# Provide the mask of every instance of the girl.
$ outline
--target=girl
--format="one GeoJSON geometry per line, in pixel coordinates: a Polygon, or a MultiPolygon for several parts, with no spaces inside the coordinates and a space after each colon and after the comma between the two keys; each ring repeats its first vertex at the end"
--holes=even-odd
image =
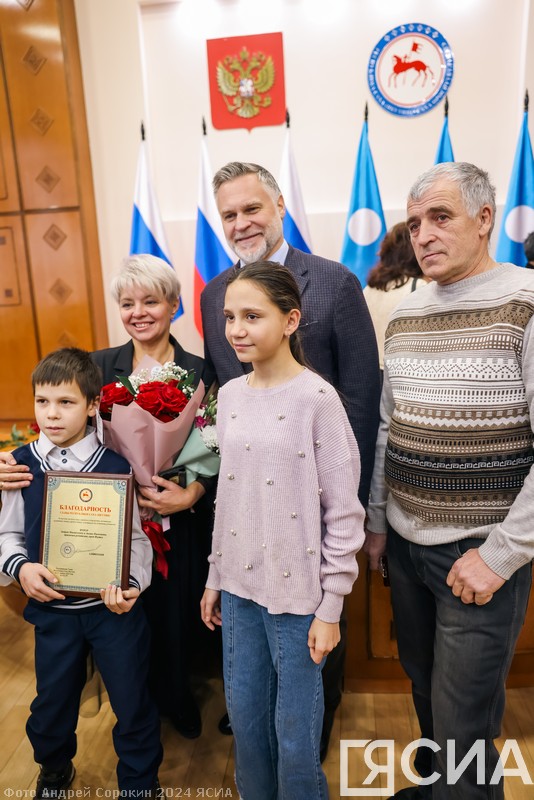
{"type": "Polygon", "coordinates": [[[222,623],[225,694],[235,741],[236,783],[242,800],[313,800],[329,796],[319,757],[323,709],[321,670],[325,657],[339,642],[339,620],[344,596],[350,592],[357,575],[356,553],[363,543],[364,512],[357,498],[360,469],[357,445],[336,390],[318,375],[305,367],[297,331],[301,316],[300,292],[290,271],[273,262],[258,262],[238,268],[229,280],[225,298],[226,336],[241,362],[252,365],[253,371],[228,383],[220,390],[217,423],[222,457],[209,576],[201,603],[202,620],[211,630],[222,623]]]}

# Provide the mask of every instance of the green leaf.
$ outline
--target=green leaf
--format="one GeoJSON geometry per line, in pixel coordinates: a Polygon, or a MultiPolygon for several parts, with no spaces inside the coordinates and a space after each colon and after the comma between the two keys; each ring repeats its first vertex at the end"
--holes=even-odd
{"type": "Polygon", "coordinates": [[[134,397],[135,395],[135,391],[132,385],[128,376],[115,376],[117,377],[117,381],[121,383],[134,397]]]}

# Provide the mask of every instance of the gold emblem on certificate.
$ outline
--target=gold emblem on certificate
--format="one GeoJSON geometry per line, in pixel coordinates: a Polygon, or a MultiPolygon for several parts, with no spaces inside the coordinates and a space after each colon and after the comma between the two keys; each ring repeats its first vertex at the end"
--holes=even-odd
{"type": "Polygon", "coordinates": [[[133,505],[133,475],[48,471],[45,475],[45,485],[41,539],[41,561],[59,580],[53,587],[65,595],[100,596],[100,590],[112,583],[128,589],[133,505]]]}

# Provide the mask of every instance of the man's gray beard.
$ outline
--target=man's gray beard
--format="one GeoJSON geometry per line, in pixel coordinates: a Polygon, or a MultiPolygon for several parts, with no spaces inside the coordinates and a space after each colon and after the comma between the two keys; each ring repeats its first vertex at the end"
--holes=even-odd
{"type": "Polygon", "coordinates": [[[237,248],[234,247],[234,252],[238,257],[242,264],[250,264],[265,259],[266,254],[268,250],[268,246],[264,243],[263,247],[258,249],[254,254],[248,251],[246,253],[240,254],[237,248]]]}

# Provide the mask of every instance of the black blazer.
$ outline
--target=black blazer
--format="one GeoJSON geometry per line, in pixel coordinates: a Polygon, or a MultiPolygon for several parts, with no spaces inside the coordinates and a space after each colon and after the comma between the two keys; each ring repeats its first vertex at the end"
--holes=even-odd
{"type": "MultiPolygon", "coordinates": [[[[302,320],[299,328],[306,357],[313,368],[336,387],[344,401],[347,413],[360,450],[361,464],[360,500],[365,508],[367,504],[374,459],[374,453],[379,417],[380,379],[376,340],[369,312],[357,277],[344,266],[336,262],[302,252],[290,246],[285,263],[296,279],[302,298],[302,320]]],[[[227,277],[237,267],[231,267],[207,283],[201,295],[201,305],[207,375],[215,374],[220,385],[247,371],[225,338],[224,299],[227,277]]]]}
{"type": "MultiPolygon", "coordinates": [[[[115,381],[118,376],[129,376],[133,370],[134,345],[132,339],[125,344],[117,347],[95,351],[91,354],[93,361],[102,369],[104,385],[115,381]]],[[[200,357],[185,351],[174,337],[170,334],[169,339],[174,348],[174,362],[185,370],[195,370],[195,386],[200,379],[204,379],[204,360],[200,357]]]]}

